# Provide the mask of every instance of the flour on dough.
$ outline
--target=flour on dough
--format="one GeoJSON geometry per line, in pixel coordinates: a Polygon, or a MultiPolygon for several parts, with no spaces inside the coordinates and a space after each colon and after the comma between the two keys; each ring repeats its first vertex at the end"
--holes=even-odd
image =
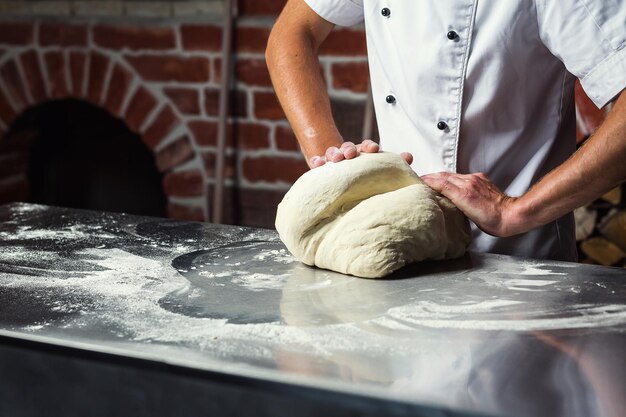
{"type": "Polygon", "coordinates": [[[276,228],[283,242],[295,257],[306,264],[366,278],[383,277],[407,264],[428,259],[443,259],[459,257],[464,253],[471,239],[468,221],[462,213],[447,199],[428,187],[399,155],[383,152],[374,154],[365,153],[356,158],[336,163],[327,163],[304,174],[295,183],[278,206],[276,228]]]}

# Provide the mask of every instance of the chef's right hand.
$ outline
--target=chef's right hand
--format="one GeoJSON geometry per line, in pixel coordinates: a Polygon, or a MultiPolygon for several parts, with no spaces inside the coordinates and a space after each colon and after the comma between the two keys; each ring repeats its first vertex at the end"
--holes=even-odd
{"type": "MultiPolygon", "coordinates": [[[[352,142],[345,142],[338,148],[334,146],[327,149],[325,155],[321,156],[313,156],[310,160],[310,165],[312,169],[323,165],[327,162],[339,162],[345,159],[352,159],[358,156],[361,152],[370,153],[376,153],[380,151],[379,145],[370,139],[365,139],[361,144],[356,145],[352,142]]],[[[410,153],[406,152],[399,154],[406,160],[408,164],[412,164],[413,157],[410,153]]]]}

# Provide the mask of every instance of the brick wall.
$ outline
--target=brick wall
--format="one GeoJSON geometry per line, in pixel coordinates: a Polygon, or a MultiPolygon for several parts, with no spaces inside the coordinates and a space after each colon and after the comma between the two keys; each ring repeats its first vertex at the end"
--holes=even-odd
{"type": "MultiPolygon", "coordinates": [[[[46,16],[5,18],[0,23],[0,134],[8,130],[14,118],[27,108],[54,99],[77,98],[105,108],[113,115],[122,119],[131,130],[140,134],[144,142],[154,153],[158,168],[164,173],[163,187],[168,197],[168,212],[171,217],[196,220],[208,220],[214,174],[221,57],[221,30],[218,18],[131,19],[121,15],[115,19],[85,19],[79,16],[62,19],[46,16]]],[[[285,1],[241,0],[234,42],[236,57],[234,68],[235,83],[231,96],[226,167],[225,220],[230,223],[272,227],[275,207],[294,180],[307,169],[292,132],[274,95],[264,60],[264,50],[271,26],[285,1]]],[[[350,137],[357,137],[361,128],[367,79],[364,36],[360,30],[341,29],[332,34],[322,53],[322,65],[340,128],[350,137]]],[[[0,179],[0,183],[16,183],[10,172],[0,179]]]]}

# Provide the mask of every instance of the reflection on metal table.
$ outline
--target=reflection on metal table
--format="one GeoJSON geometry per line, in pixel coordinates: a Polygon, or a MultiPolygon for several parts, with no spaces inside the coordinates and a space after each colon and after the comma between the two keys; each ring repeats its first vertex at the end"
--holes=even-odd
{"type": "Polygon", "coordinates": [[[460,259],[411,265],[383,280],[366,280],[308,267],[291,258],[274,231],[57,208],[28,204],[11,204],[0,208],[0,415],[62,415],[180,415],[216,412],[222,415],[389,415],[626,416],[626,272],[622,269],[471,253],[460,259]]]}

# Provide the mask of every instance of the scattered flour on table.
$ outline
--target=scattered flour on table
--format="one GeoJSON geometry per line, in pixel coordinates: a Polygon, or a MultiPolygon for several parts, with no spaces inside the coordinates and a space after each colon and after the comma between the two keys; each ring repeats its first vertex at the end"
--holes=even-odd
{"type": "Polygon", "coordinates": [[[107,238],[111,239],[117,236],[105,232],[101,232],[102,226],[74,225],[69,225],[62,229],[35,229],[30,226],[19,226],[15,232],[0,232],[0,239],[8,241],[17,240],[40,240],[45,239],[58,241],[65,240],[95,238],[107,238]]]}
{"type": "Polygon", "coordinates": [[[488,313],[501,308],[525,303],[521,301],[499,299],[476,302],[468,302],[456,305],[451,305],[439,304],[429,301],[422,301],[406,306],[390,308],[387,313],[393,316],[397,313],[410,309],[415,317],[432,318],[453,318],[469,314],[484,313],[488,313]]]}
{"type": "Polygon", "coordinates": [[[295,258],[285,249],[277,249],[259,253],[252,258],[255,260],[261,261],[270,260],[286,264],[294,262],[295,258]]]}
{"type": "Polygon", "coordinates": [[[541,264],[522,262],[510,267],[501,267],[491,273],[521,275],[530,276],[563,275],[567,274],[563,272],[556,272],[546,268],[550,266],[546,264],[541,264]]]}
{"type": "Polygon", "coordinates": [[[272,289],[281,290],[283,287],[288,275],[276,275],[260,273],[250,273],[243,271],[238,271],[234,270],[228,271],[213,272],[208,270],[198,272],[198,275],[211,279],[222,279],[227,278],[230,283],[241,286],[253,291],[260,291],[268,289],[272,289]]]}
{"type": "MultiPolygon", "coordinates": [[[[244,324],[231,324],[223,319],[190,317],[163,309],[158,303],[164,295],[190,289],[190,283],[171,266],[170,259],[156,260],[135,255],[119,249],[91,249],[80,252],[81,262],[92,264],[102,270],[69,272],[61,278],[0,273],[0,281],[6,286],[55,287],[67,292],[74,292],[95,296],[97,305],[93,309],[74,305],[54,305],[60,311],[78,312],[78,316],[70,318],[64,327],[85,327],[93,323],[109,323],[118,328],[132,340],[147,343],[174,343],[209,351],[223,355],[236,355],[246,352],[253,356],[271,358],[279,347],[300,348],[314,354],[329,355],[338,350],[349,351],[387,351],[405,348],[400,344],[383,341],[381,335],[367,330],[356,324],[340,324],[304,327],[288,326],[282,323],[244,324]]],[[[421,327],[455,329],[525,331],[619,325],[626,323],[626,305],[574,305],[566,317],[555,316],[549,305],[543,310],[526,314],[522,306],[523,302],[509,299],[493,299],[448,305],[424,301],[390,309],[383,317],[372,319],[367,322],[391,329],[412,330],[421,327]]],[[[233,282],[253,290],[280,289],[285,285],[282,276],[241,271],[233,276],[233,270],[212,273],[208,268],[197,273],[208,278],[228,278],[233,282]]],[[[16,246],[0,252],[0,260],[23,260],[29,257],[49,260],[53,269],[56,253],[28,250],[24,247],[16,246]]],[[[508,288],[548,288],[559,281],[547,279],[523,278],[503,280],[493,274],[490,283],[505,282],[508,288]]],[[[511,274],[531,276],[563,275],[543,268],[542,264],[522,265],[522,273],[512,269],[511,274]]],[[[260,254],[256,260],[262,262],[271,258],[286,263],[294,260],[285,250],[271,250],[260,254]]],[[[47,323],[36,323],[23,328],[24,331],[38,332],[45,329],[47,323]]],[[[46,236],[45,232],[23,228],[17,234],[33,236],[46,236]]],[[[67,228],[65,236],[80,237],[84,230],[67,228]]],[[[331,285],[331,280],[313,284],[307,291],[331,285]]],[[[426,287],[422,292],[435,291],[426,287]]]]}
{"type": "Polygon", "coordinates": [[[385,317],[373,321],[379,324],[392,328],[411,328],[420,327],[483,330],[530,331],[557,329],[568,329],[618,325],[626,323],[626,305],[592,305],[586,304],[569,306],[567,315],[555,316],[555,312],[548,308],[528,313],[522,310],[518,311],[508,311],[502,308],[523,303],[510,300],[493,300],[473,304],[453,305],[441,305],[430,302],[419,302],[415,304],[393,308],[388,311],[385,317]]]}
{"type": "Polygon", "coordinates": [[[11,246],[9,247],[3,247],[0,251],[0,262],[25,261],[48,261],[52,262],[59,257],[54,253],[49,251],[35,250],[21,246],[11,246]]]}
{"type": "Polygon", "coordinates": [[[511,279],[505,281],[508,286],[522,286],[541,287],[551,285],[556,283],[559,281],[547,280],[535,280],[515,279],[511,279]]]}
{"type": "Polygon", "coordinates": [[[281,290],[284,286],[286,279],[290,276],[286,275],[277,275],[258,273],[253,273],[249,274],[245,273],[244,274],[236,275],[231,279],[232,283],[242,286],[254,291],[261,291],[267,289],[272,289],[281,290]]]}
{"type": "Polygon", "coordinates": [[[558,281],[551,280],[531,279],[508,279],[503,281],[503,285],[510,290],[518,291],[535,292],[540,292],[544,290],[543,287],[553,285],[558,283],[558,281]]]}
{"type": "Polygon", "coordinates": [[[47,210],[49,207],[42,205],[27,203],[18,203],[10,208],[12,213],[19,214],[37,212],[47,210]]]}
{"type": "MultiPolygon", "coordinates": [[[[321,328],[301,328],[280,323],[244,324],[230,324],[224,319],[199,318],[182,315],[163,309],[158,302],[166,294],[189,289],[189,282],[170,265],[169,260],[163,262],[142,257],[117,249],[91,249],[78,253],[87,256],[88,260],[82,260],[104,269],[99,271],[80,271],[75,278],[70,270],[64,278],[42,277],[0,273],[0,279],[4,285],[11,280],[22,287],[57,288],[69,293],[75,291],[95,297],[96,307],[88,308],[74,305],[58,306],[58,311],[80,312],[77,317],[73,317],[62,327],[69,328],[89,327],[91,323],[108,323],[114,327],[122,329],[120,335],[130,335],[131,340],[150,343],[175,343],[210,351],[222,355],[239,355],[244,352],[255,357],[272,358],[278,347],[285,346],[325,355],[336,349],[344,350],[359,349],[361,345],[355,346],[354,341],[375,337],[349,324],[332,325],[321,328]],[[355,332],[360,336],[356,339],[352,336],[355,332]]],[[[245,285],[257,286],[262,282],[267,288],[269,276],[249,278],[254,282],[245,282],[246,277],[240,276],[245,285]]],[[[47,323],[37,323],[23,328],[24,331],[40,331],[46,328],[47,323]]],[[[274,284],[278,289],[283,284],[274,284]]]]}

